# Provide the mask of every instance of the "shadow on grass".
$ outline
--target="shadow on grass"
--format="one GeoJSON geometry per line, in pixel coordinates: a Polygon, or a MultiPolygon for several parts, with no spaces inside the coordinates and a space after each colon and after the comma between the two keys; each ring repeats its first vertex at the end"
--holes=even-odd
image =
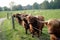
{"type": "Polygon", "coordinates": [[[50,40],[49,37],[50,36],[46,33],[43,33],[40,37],[39,39],[42,40],[50,40]]]}

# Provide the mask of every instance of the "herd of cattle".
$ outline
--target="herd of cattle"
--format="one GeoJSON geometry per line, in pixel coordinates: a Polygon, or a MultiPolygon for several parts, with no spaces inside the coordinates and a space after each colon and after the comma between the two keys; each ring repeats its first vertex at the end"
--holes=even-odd
{"type": "Polygon", "coordinates": [[[58,19],[50,19],[47,21],[45,21],[43,16],[35,16],[26,14],[22,14],[16,13],[18,14],[13,14],[13,17],[15,17],[20,25],[22,25],[25,29],[27,35],[28,31],[29,29],[29,31],[32,35],[33,38],[36,34],[37,38],[38,36],[39,38],[42,33],[42,30],[45,24],[46,27],[47,25],[48,31],[48,32],[50,35],[50,40],[60,40],[60,20],[58,19]]]}

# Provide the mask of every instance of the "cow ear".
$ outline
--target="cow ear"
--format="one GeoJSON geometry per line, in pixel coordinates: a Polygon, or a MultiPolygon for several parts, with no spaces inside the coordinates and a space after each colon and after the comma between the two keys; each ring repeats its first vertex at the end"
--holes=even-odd
{"type": "Polygon", "coordinates": [[[48,23],[49,22],[44,23],[47,25],[48,23]]]}
{"type": "Polygon", "coordinates": [[[15,14],[11,15],[14,17],[15,17],[15,14]]]}

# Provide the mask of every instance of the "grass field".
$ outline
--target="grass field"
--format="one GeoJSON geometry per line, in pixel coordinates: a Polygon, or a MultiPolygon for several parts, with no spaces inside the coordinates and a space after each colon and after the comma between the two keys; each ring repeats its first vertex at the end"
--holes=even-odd
{"type": "MultiPolygon", "coordinates": [[[[0,32],[0,40],[38,40],[38,38],[37,37],[33,38],[32,38],[30,34],[25,34],[24,28],[16,22],[16,19],[15,22],[15,26],[16,30],[13,30],[12,28],[12,24],[11,19],[6,19],[3,24],[3,25],[0,26],[0,30],[2,30],[2,32],[0,32]]],[[[52,19],[52,18],[59,19],[60,17],[60,9],[55,9],[57,10],[30,10],[18,11],[12,11],[12,13],[16,13],[20,12],[18,13],[22,12],[26,12],[28,14],[37,15],[41,15],[45,17],[45,20],[52,19]]],[[[41,36],[40,40],[49,40],[49,35],[47,31],[47,27],[44,27],[43,30],[43,34],[41,36]]],[[[9,11],[1,11],[0,14],[0,18],[5,17],[6,17],[6,16],[8,12],[9,11]]],[[[9,14],[11,12],[10,10],[9,14]]]]}

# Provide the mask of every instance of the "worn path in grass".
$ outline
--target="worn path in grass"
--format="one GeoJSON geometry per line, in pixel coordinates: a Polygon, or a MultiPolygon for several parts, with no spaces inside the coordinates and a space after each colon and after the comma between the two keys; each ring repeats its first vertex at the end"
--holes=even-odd
{"type": "Polygon", "coordinates": [[[4,40],[5,36],[4,37],[2,30],[2,26],[5,19],[6,21],[6,18],[0,18],[0,40],[4,40]]]}
{"type": "Polygon", "coordinates": [[[0,18],[0,33],[1,31],[1,27],[3,23],[6,18],[0,18]]]}

